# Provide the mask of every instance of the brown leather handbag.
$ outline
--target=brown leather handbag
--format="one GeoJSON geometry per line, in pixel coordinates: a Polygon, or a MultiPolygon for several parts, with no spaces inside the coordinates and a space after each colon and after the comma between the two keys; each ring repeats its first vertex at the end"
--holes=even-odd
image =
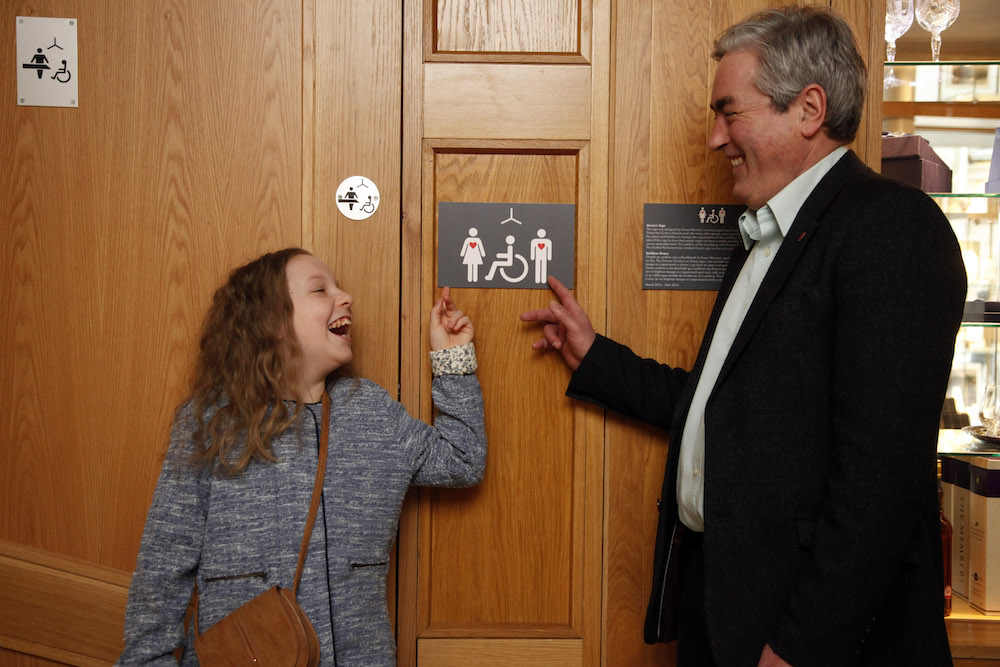
{"type": "Polygon", "coordinates": [[[322,425],[316,480],[292,589],[274,586],[233,611],[202,633],[198,632],[197,611],[199,606],[196,601],[193,620],[195,629],[194,647],[201,665],[208,667],[236,667],[246,665],[266,665],[278,667],[316,667],[319,663],[319,644],[317,636],[308,618],[296,601],[296,595],[321,495],[327,457],[329,421],[329,399],[324,391],[322,398],[322,425]]]}

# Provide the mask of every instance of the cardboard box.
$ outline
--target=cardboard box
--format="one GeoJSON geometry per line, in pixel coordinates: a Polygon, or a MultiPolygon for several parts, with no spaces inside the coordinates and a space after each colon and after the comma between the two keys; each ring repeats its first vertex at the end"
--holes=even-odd
{"type": "Polygon", "coordinates": [[[969,457],[970,471],[969,554],[969,602],[971,607],[986,614],[1000,614],[1000,457],[986,456],[969,457]]]}
{"type": "Polygon", "coordinates": [[[970,464],[966,457],[942,456],[942,480],[944,514],[952,525],[951,562],[951,582],[953,594],[967,600],[969,596],[969,550],[970,470],[970,464]]]}
{"type": "Polygon", "coordinates": [[[905,135],[897,137],[887,136],[882,137],[882,175],[899,180],[930,193],[951,193],[952,171],[933,150],[925,138],[917,135],[905,135]]]}

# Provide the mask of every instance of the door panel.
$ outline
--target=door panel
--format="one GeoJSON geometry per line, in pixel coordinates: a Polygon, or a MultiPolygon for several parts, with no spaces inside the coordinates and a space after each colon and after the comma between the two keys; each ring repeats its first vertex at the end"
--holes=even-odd
{"type": "MultiPolygon", "coordinates": [[[[585,570],[599,565],[599,542],[587,541],[588,530],[600,529],[599,503],[586,504],[588,493],[599,495],[600,459],[589,445],[584,408],[566,401],[561,394],[569,375],[562,363],[551,355],[538,355],[529,348],[538,331],[517,323],[519,311],[543,306],[550,299],[547,290],[455,289],[455,298],[474,319],[481,380],[487,400],[486,418],[490,449],[486,478],[480,486],[467,490],[422,490],[419,502],[419,569],[417,627],[420,664],[438,664],[434,656],[461,655],[467,644],[444,638],[573,638],[581,645],[572,651],[582,655],[586,615],[600,612],[586,607],[587,587],[599,585],[598,578],[584,579],[585,570]]],[[[425,293],[435,294],[436,224],[437,202],[448,201],[574,203],[589,196],[583,174],[590,170],[587,142],[426,140],[424,190],[434,196],[424,207],[425,293]]],[[[499,642],[487,649],[512,661],[526,659],[535,650],[551,651],[551,643],[499,642]]],[[[587,282],[591,274],[582,258],[588,246],[577,247],[576,279],[587,282]]],[[[576,219],[578,237],[590,233],[584,206],[576,219]]],[[[426,393],[421,413],[431,415],[426,393]]]]}
{"type": "Polygon", "coordinates": [[[571,139],[589,136],[591,117],[591,72],[588,66],[566,66],[480,63],[470,64],[434,63],[425,67],[424,112],[424,137],[487,139],[513,139],[526,138],[571,139]]]}
{"type": "MultiPolygon", "coordinates": [[[[552,378],[552,383],[565,381],[566,374],[551,355],[536,361],[530,353],[531,331],[517,325],[517,314],[527,300],[525,290],[455,289],[456,300],[475,318],[477,352],[481,368],[479,376],[488,397],[486,415],[491,447],[488,473],[482,485],[468,491],[426,490],[422,495],[422,525],[429,533],[421,565],[428,582],[422,599],[426,612],[424,637],[433,634],[481,636],[487,626],[500,635],[547,628],[550,632],[574,635],[570,615],[573,608],[573,515],[581,517],[582,479],[573,475],[576,454],[585,454],[574,435],[572,410],[556,389],[538,377],[552,378]]],[[[578,152],[560,153],[527,151],[515,153],[467,152],[453,146],[449,149],[428,147],[434,154],[434,170],[430,176],[436,201],[476,201],[573,203],[578,184],[578,152]]],[[[533,292],[533,302],[546,293],[533,292]]]]}
{"type": "Polygon", "coordinates": [[[580,3],[575,0],[503,0],[499,2],[455,0],[426,1],[426,10],[435,20],[431,44],[434,53],[464,52],[473,53],[579,53],[580,3]]]}

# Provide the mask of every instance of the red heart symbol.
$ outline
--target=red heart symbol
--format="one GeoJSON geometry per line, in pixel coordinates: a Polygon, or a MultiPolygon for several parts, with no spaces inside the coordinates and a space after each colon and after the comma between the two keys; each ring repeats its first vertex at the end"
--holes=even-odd
{"type": "Polygon", "coordinates": [[[471,248],[476,248],[477,244],[478,243],[473,242],[469,244],[471,248]]]}
{"type": "Polygon", "coordinates": [[[541,243],[538,245],[539,249],[543,249],[545,248],[545,244],[543,243],[541,243]]]}

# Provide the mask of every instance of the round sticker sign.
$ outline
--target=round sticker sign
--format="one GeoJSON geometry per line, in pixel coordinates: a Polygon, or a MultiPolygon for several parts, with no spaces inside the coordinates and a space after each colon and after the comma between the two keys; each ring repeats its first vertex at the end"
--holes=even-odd
{"type": "Polygon", "coordinates": [[[376,185],[370,180],[361,176],[351,176],[340,183],[336,192],[336,200],[338,208],[345,217],[354,220],[363,220],[369,218],[377,209],[379,205],[379,191],[376,185]]]}

